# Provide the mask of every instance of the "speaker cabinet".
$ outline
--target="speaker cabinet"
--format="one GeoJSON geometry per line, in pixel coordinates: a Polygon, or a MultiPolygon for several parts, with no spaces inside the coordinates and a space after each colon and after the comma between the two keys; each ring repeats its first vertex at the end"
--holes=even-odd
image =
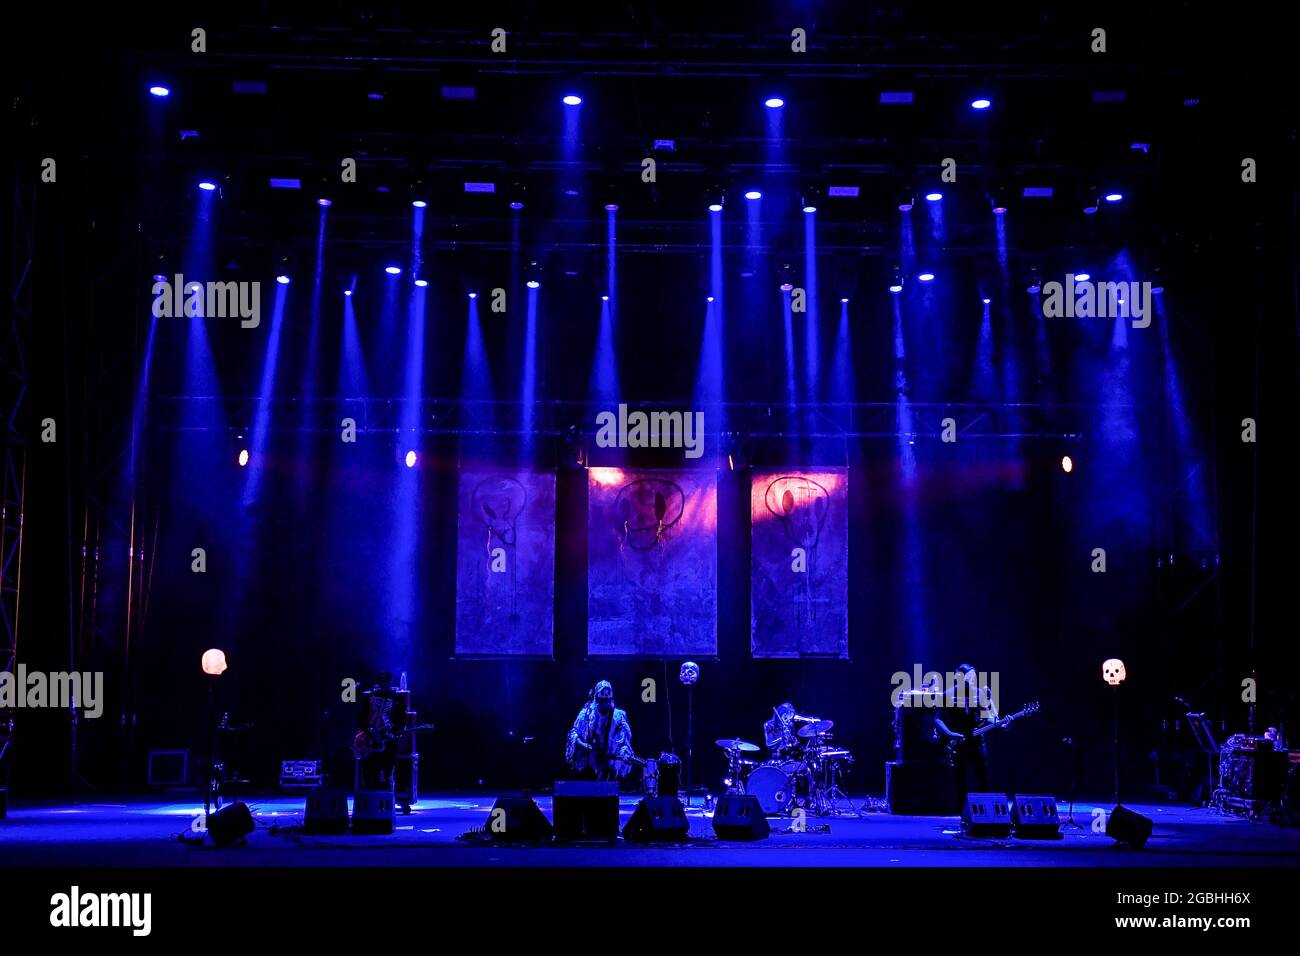
{"type": "Polygon", "coordinates": [[[635,843],[664,842],[684,842],[690,829],[683,805],[676,796],[666,797],[646,797],[638,805],[623,830],[624,840],[635,843]]]}
{"type": "Polygon", "coordinates": [[[355,796],[352,817],[352,833],[371,835],[392,834],[395,823],[395,808],[394,795],[391,789],[384,790],[358,790],[355,796]]]}
{"type": "Polygon", "coordinates": [[[713,828],[718,838],[724,840],[753,841],[767,838],[770,834],[770,825],[756,796],[752,795],[727,795],[719,798],[713,818],[713,828]]]}
{"type": "Polygon", "coordinates": [[[956,775],[953,768],[944,763],[928,762],[894,762],[886,762],[886,800],[891,814],[917,815],[953,815],[961,811],[961,802],[956,787],[956,775]]]}
{"type": "Polygon", "coordinates": [[[1049,795],[1038,795],[1016,794],[1012,800],[1012,815],[1016,837],[1023,839],[1057,839],[1060,835],[1060,821],[1058,808],[1054,797],[1049,795]]]}
{"type": "Polygon", "coordinates": [[[550,840],[553,834],[552,824],[533,800],[527,797],[500,797],[495,801],[485,828],[492,839],[501,842],[524,842],[550,840]]]}
{"type": "Polygon", "coordinates": [[[1117,805],[1107,816],[1106,835],[1120,843],[1125,843],[1137,849],[1143,848],[1151,835],[1153,827],[1152,820],[1121,805],[1117,805]]]}
{"type": "Polygon", "coordinates": [[[1011,808],[1005,793],[969,793],[962,814],[962,832],[970,836],[992,838],[1006,838],[1010,836],[1012,823],[1011,808]]]}
{"type": "Polygon", "coordinates": [[[234,802],[209,815],[207,822],[208,834],[215,845],[228,846],[241,840],[256,828],[250,810],[244,802],[234,802]]]}
{"type": "Polygon", "coordinates": [[[305,832],[309,834],[341,834],[347,832],[349,825],[348,793],[344,788],[322,787],[310,791],[307,795],[303,823],[305,832]]]}

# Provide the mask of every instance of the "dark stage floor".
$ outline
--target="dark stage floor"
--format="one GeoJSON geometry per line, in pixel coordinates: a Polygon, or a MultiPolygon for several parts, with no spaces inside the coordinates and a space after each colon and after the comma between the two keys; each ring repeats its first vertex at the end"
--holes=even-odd
{"type": "MultiPolygon", "coordinates": [[[[772,818],[772,837],[754,844],[717,841],[699,800],[689,812],[692,838],[687,845],[631,846],[498,846],[456,838],[486,823],[494,795],[445,794],[424,797],[410,816],[400,817],[393,836],[305,836],[298,831],[304,802],[282,796],[250,800],[259,826],[243,847],[223,848],[181,842],[202,804],[131,799],[18,805],[0,825],[0,866],[265,866],[629,866],[999,866],[1178,867],[1290,866],[1300,864],[1300,831],[1196,808],[1133,803],[1131,807],[1154,819],[1154,833],[1145,851],[1130,850],[1091,830],[1093,804],[1075,804],[1074,813],[1082,828],[1065,828],[1059,841],[986,840],[959,837],[956,818],[894,816],[874,812],[861,817],[809,818],[809,833],[787,833],[791,820],[772,818]]],[[[630,796],[621,802],[624,823],[638,801],[630,796]]],[[[550,797],[538,797],[539,806],[551,816],[550,797]]]]}

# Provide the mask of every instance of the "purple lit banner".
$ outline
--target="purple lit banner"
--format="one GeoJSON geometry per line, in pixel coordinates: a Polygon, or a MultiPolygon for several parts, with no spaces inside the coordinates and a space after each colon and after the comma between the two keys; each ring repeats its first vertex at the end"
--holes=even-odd
{"type": "Polygon", "coordinates": [[[554,565],[556,500],[554,473],[531,472],[462,472],[459,491],[455,653],[466,656],[553,656],[554,565]]]}
{"type": "Polygon", "coordinates": [[[848,657],[847,573],[848,567],[847,502],[848,472],[844,469],[814,471],[754,471],[751,488],[752,545],[751,552],[751,654],[755,658],[848,657]]]}
{"type": "Polygon", "coordinates": [[[616,468],[589,468],[588,651],[590,655],[630,655],[652,657],[713,656],[717,649],[717,473],[704,470],[627,470],[616,468]]]}

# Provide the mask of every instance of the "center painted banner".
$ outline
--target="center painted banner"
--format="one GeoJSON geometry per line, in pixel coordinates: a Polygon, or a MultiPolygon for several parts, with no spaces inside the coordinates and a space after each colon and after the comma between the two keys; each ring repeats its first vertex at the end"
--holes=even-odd
{"type": "Polygon", "coordinates": [[[592,467],[588,472],[588,653],[592,655],[620,655],[650,657],[713,656],[717,650],[717,473],[710,470],[634,470],[592,467]]]}

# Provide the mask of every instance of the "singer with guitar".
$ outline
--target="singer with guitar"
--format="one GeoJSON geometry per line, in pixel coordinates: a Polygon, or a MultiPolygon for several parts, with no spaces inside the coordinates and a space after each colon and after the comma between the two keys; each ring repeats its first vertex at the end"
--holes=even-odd
{"type": "Polygon", "coordinates": [[[566,750],[566,763],[581,779],[602,780],[622,779],[630,771],[633,754],[631,729],[625,711],[614,706],[614,691],[609,681],[602,680],[594,686],[587,702],[580,711],[568,735],[566,750]]]}

